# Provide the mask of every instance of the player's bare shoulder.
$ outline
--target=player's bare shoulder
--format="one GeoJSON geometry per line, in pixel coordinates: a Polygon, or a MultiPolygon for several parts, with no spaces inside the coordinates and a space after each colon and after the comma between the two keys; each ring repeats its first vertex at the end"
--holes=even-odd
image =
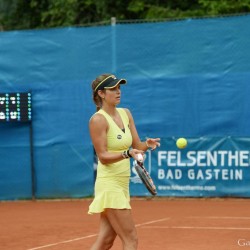
{"type": "Polygon", "coordinates": [[[90,126],[92,123],[92,125],[96,124],[105,123],[106,121],[105,117],[101,114],[100,113],[96,113],[90,118],[89,122],[90,126]]]}
{"type": "Polygon", "coordinates": [[[124,109],[130,121],[133,121],[133,117],[129,109],[125,108],[124,109]]]}
{"type": "Polygon", "coordinates": [[[106,119],[103,115],[99,113],[95,113],[90,119],[89,122],[89,126],[92,127],[99,128],[97,129],[103,128],[107,128],[108,126],[107,120],[106,119]]]}
{"type": "Polygon", "coordinates": [[[127,114],[129,118],[130,117],[132,116],[132,115],[129,109],[127,108],[123,108],[127,114]]]}

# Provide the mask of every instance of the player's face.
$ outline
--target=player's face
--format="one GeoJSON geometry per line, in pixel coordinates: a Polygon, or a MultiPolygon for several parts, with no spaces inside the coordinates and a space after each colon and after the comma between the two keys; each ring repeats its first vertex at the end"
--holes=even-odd
{"type": "Polygon", "coordinates": [[[110,89],[106,89],[106,92],[105,99],[108,103],[113,104],[115,105],[120,103],[121,94],[120,85],[119,83],[116,87],[110,89]]]}

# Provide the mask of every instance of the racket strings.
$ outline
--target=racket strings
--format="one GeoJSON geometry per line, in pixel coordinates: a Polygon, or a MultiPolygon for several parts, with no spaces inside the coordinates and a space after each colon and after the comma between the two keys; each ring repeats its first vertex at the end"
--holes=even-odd
{"type": "Polygon", "coordinates": [[[145,168],[143,164],[143,162],[137,161],[136,160],[135,168],[138,174],[142,181],[145,185],[148,190],[152,195],[156,195],[157,194],[156,189],[156,188],[152,179],[150,175],[146,169],[145,168]]]}

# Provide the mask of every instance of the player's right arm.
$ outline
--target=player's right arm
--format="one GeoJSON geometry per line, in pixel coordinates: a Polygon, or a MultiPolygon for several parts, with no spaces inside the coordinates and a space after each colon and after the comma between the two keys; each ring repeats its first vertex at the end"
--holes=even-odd
{"type": "MultiPolygon", "coordinates": [[[[122,153],[116,152],[108,152],[107,147],[107,132],[109,128],[107,121],[103,115],[99,114],[95,114],[90,120],[89,125],[90,135],[98,158],[102,164],[109,164],[117,162],[124,159],[122,155],[122,153]]],[[[134,149],[130,150],[130,154],[134,157],[136,157],[135,154],[142,153],[142,151],[141,151],[134,149]]]]}

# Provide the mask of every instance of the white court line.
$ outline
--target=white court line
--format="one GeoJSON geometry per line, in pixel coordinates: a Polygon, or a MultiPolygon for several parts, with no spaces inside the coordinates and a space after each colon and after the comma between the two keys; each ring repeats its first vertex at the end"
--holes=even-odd
{"type": "Polygon", "coordinates": [[[70,240],[68,240],[60,242],[50,244],[46,245],[33,248],[27,249],[28,250],[35,250],[39,249],[46,248],[54,246],[61,244],[69,243],[71,242],[80,240],[93,237],[97,236],[97,234],[93,234],[93,235],[84,236],[84,237],[77,238],[70,240]]]}
{"type": "Polygon", "coordinates": [[[169,218],[165,218],[157,220],[156,220],[143,223],[139,224],[136,224],[135,227],[138,227],[146,225],[155,223],[165,221],[171,219],[169,218]]]}
{"type": "Polygon", "coordinates": [[[142,228],[147,229],[197,229],[214,230],[250,230],[250,228],[245,228],[229,227],[199,227],[183,226],[147,226],[142,228]]]}
{"type": "Polygon", "coordinates": [[[203,218],[207,219],[205,218],[210,219],[225,219],[240,220],[250,220],[250,217],[227,217],[223,216],[225,217],[213,216],[202,217],[200,216],[190,216],[186,218],[200,218],[205,219],[203,218]]]}
{"type": "MultiPolygon", "coordinates": [[[[82,237],[69,240],[59,242],[50,244],[37,247],[28,249],[26,250],[35,250],[45,248],[47,248],[61,244],[69,243],[72,242],[85,239],[87,238],[91,238],[96,236],[99,234],[94,234],[90,235],[82,237]]],[[[151,224],[167,220],[170,218],[164,218],[162,219],[150,221],[143,223],[134,225],[136,226],[134,227],[138,227],[151,224]]]]}

